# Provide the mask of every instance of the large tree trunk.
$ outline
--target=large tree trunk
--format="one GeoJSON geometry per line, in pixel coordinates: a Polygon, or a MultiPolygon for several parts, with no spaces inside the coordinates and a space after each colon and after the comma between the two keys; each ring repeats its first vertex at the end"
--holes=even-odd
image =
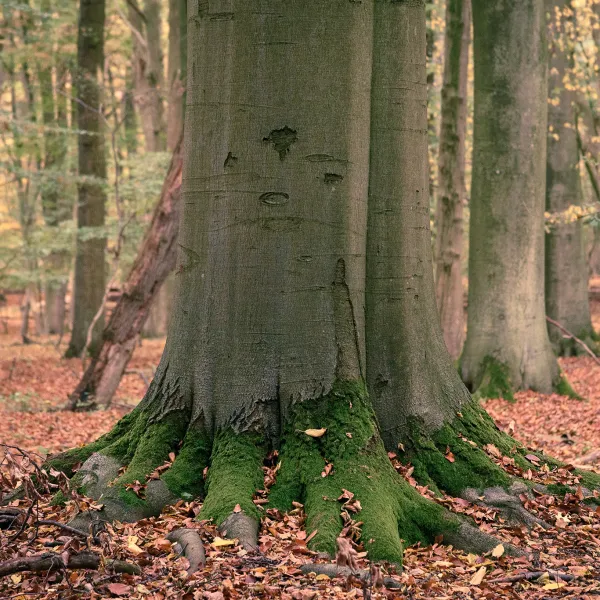
{"type": "MultiPolygon", "coordinates": [[[[174,499],[205,496],[199,518],[215,520],[223,535],[238,538],[247,549],[256,549],[259,511],[252,497],[264,484],[262,468],[268,448],[277,448],[281,463],[269,497],[270,506],[285,510],[304,501],[312,548],[332,553],[343,526],[339,498],[347,489],[360,501],[361,538],[371,558],[401,561],[401,540],[431,542],[441,533],[450,544],[487,552],[498,542],[422,496],[396,473],[389,462],[365,386],[365,282],[367,286],[367,369],[385,440],[404,441],[419,477],[440,488],[476,487],[475,499],[488,495],[486,485],[509,487],[511,480],[481,449],[490,442],[521,465],[535,468],[516,441],[500,433],[462,384],[445,347],[437,319],[428,218],[426,95],[424,61],[425,3],[232,0],[229,12],[210,13],[209,4],[200,4],[189,35],[190,61],[182,194],[183,205],[177,295],[166,347],[154,380],[141,404],[98,441],[55,458],[50,464],[67,473],[77,461],[86,460],[74,482],[89,495],[102,498],[104,517],[130,520],[155,513],[174,499]],[[145,480],[173,451],[178,455],[159,479],[145,480]],[[128,488],[136,480],[146,485],[144,501],[128,488]],[[368,267],[365,261],[368,216],[368,267]],[[446,459],[451,447],[456,460],[446,459]]],[[[519,502],[495,487],[496,497],[519,502]]]]}
{"type": "Polygon", "coordinates": [[[166,133],[164,121],[164,110],[162,97],[164,80],[163,67],[163,58],[161,46],[161,27],[160,0],[145,0],[143,14],[134,8],[135,2],[128,3],[128,17],[135,31],[132,36],[133,44],[133,66],[136,103],[138,107],[145,141],[145,147],[148,152],[164,151],[166,147],[166,133]]]}
{"type": "MultiPolygon", "coordinates": [[[[560,26],[561,20],[554,17],[556,11],[561,11],[571,5],[570,0],[547,0],[551,16],[551,46],[548,113],[549,128],[546,173],[546,211],[557,215],[546,236],[546,314],[581,339],[591,341],[594,336],[590,314],[588,288],[588,270],[583,238],[583,223],[579,218],[568,223],[567,209],[582,204],[582,192],[579,165],[579,149],[576,116],[577,91],[571,89],[564,83],[571,64],[568,54],[568,41],[560,26]]],[[[549,323],[550,338],[557,352],[567,356],[581,351],[581,346],[572,339],[567,339],[559,329],[549,323]]]]}
{"type": "Polygon", "coordinates": [[[544,295],[544,218],[547,103],[547,59],[544,0],[523,0],[519,2],[490,2],[486,0],[473,0],[475,84],[474,148],[469,251],[469,300],[467,337],[461,363],[462,378],[472,390],[487,396],[508,395],[517,388],[550,392],[559,381],[559,370],[549,341],[545,318],[544,295]]]}
{"type": "MultiPolygon", "coordinates": [[[[103,129],[103,116],[100,112],[102,95],[99,80],[104,64],[104,32],[105,0],[80,0],[77,72],[75,78],[77,94],[77,121],[80,132],[78,143],[79,177],[85,179],[78,184],[77,228],[87,230],[77,237],[73,297],[74,311],[73,326],[67,356],[80,356],[85,348],[89,328],[102,303],[106,285],[105,262],[106,239],[101,229],[104,225],[106,196],[102,182],[106,177],[106,165],[103,129]],[[97,228],[98,232],[92,239],[85,239],[93,228],[97,228]]],[[[103,328],[103,317],[97,320],[92,332],[91,344],[88,349],[92,355],[97,351],[103,328]]]]}
{"type": "Polygon", "coordinates": [[[133,352],[153,301],[166,278],[174,270],[181,208],[180,196],[182,165],[182,147],[181,139],[176,148],[149,228],[130,273],[124,285],[122,294],[104,331],[97,356],[92,360],[70,398],[67,407],[72,410],[77,408],[81,401],[92,406],[99,405],[106,406],[110,403],[133,352]]]}
{"type": "Polygon", "coordinates": [[[446,345],[453,359],[460,357],[465,335],[464,291],[462,279],[463,227],[463,204],[466,200],[465,177],[465,147],[467,128],[467,94],[471,17],[471,0],[449,0],[446,11],[445,60],[441,115],[437,206],[436,211],[437,236],[436,241],[436,295],[442,330],[446,345]]]}

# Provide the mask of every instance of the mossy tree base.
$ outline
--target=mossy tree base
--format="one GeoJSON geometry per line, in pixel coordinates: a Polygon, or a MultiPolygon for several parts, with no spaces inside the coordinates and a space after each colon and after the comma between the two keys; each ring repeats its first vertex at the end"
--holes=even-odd
{"type": "MultiPolygon", "coordinates": [[[[395,471],[383,446],[364,384],[357,382],[341,382],[325,396],[296,405],[284,431],[279,450],[280,465],[276,482],[269,492],[269,506],[286,511],[296,502],[304,503],[308,532],[314,532],[310,547],[334,555],[339,532],[359,538],[371,559],[401,563],[403,545],[417,542],[430,543],[441,534],[448,543],[469,551],[486,552],[498,542],[435,502],[424,497],[395,471]]],[[[238,538],[245,548],[255,551],[261,511],[254,502],[256,491],[264,487],[262,465],[269,449],[265,438],[256,432],[235,433],[231,428],[210,436],[200,427],[189,425],[189,414],[177,410],[154,422],[143,407],[121,420],[112,431],[88,446],[66,452],[50,461],[51,465],[68,473],[78,463],[85,461],[72,483],[104,504],[105,517],[127,521],[158,514],[163,506],[179,498],[205,497],[199,519],[212,519],[226,536],[238,538]]],[[[482,496],[518,520],[532,525],[536,520],[525,515],[517,496],[524,490],[514,488],[514,479],[488,455],[490,446],[522,468],[539,468],[526,458],[527,450],[499,430],[477,401],[465,405],[454,421],[431,435],[414,422],[411,427],[413,434],[407,442],[405,459],[414,465],[414,476],[433,490],[480,501],[482,496]]]]}
{"type": "MultiPolygon", "coordinates": [[[[476,399],[489,399],[502,398],[511,402],[515,402],[514,392],[518,391],[513,384],[511,380],[509,367],[492,356],[486,356],[483,361],[481,370],[482,374],[473,392],[476,399]]],[[[556,393],[575,399],[582,399],[574,390],[562,371],[553,386],[556,393]]]]}

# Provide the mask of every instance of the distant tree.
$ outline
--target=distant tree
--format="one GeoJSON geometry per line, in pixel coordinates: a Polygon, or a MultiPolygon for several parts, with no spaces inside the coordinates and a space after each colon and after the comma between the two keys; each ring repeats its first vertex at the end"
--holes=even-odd
{"type": "MultiPolygon", "coordinates": [[[[549,125],[546,176],[546,211],[554,215],[546,237],[546,311],[548,316],[579,338],[591,342],[595,336],[591,323],[588,287],[588,269],[583,240],[583,222],[579,219],[570,217],[568,212],[571,207],[581,205],[583,200],[579,163],[580,158],[576,116],[579,92],[567,83],[573,59],[569,52],[569,44],[562,27],[564,9],[573,10],[570,0],[547,0],[547,6],[550,16],[550,64],[548,118],[549,125]]],[[[557,352],[562,355],[571,355],[584,351],[580,345],[554,325],[548,324],[550,338],[557,352]]]]}
{"type": "Polygon", "coordinates": [[[166,147],[166,132],[163,101],[164,86],[163,57],[161,41],[162,24],[161,19],[161,0],[144,0],[143,6],[138,5],[137,0],[132,0],[127,3],[128,9],[128,17],[133,29],[132,33],[133,45],[133,66],[135,97],[135,102],[139,111],[142,128],[144,135],[146,151],[151,152],[165,151],[166,147]]]}
{"type": "Polygon", "coordinates": [[[465,151],[467,128],[467,95],[471,16],[471,0],[448,0],[446,15],[444,81],[442,91],[442,101],[438,165],[438,192],[436,214],[437,237],[436,242],[436,294],[442,329],[446,345],[452,357],[456,360],[460,355],[465,335],[464,291],[462,279],[463,229],[463,204],[466,198],[465,179],[465,151]]]}
{"type": "Polygon", "coordinates": [[[470,389],[491,397],[512,397],[512,390],[527,389],[550,392],[561,382],[560,372],[550,344],[546,325],[544,299],[544,225],[547,118],[547,61],[545,8],[543,0],[524,0],[517,2],[490,2],[486,0],[473,0],[475,88],[473,168],[470,213],[468,329],[461,364],[462,377],[470,389]]]}
{"type": "MultiPolygon", "coordinates": [[[[77,218],[78,235],[76,245],[75,269],[73,299],[74,307],[73,329],[66,356],[80,356],[85,348],[89,329],[103,301],[106,283],[105,264],[105,253],[106,241],[104,232],[106,195],[104,187],[106,176],[106,165],[103,129],[103,116],[101,112],[102,95],[100,79],[104,66],[104,36],[105,0],[80,0],[77,63],[77,69],[74,77],[77,97],[77,124],[80,131],[78,145],[79,176],[77,218]]],[[[103,328],[103,318],[99,317],[93,329],[89,351],[93,354],[97,351],[103,328]]]]}
{"type": "MultiPolygon", "coordinates": [[[[72,218],[72,202],[61,180],[64,176],[67,148],[68,111],[66,86],[68,75],[67,62],[55,51],[50,54],[49,64],[40,64],[38,71],[44,129],[44,172],[40,190],[43,216],[46,226],[56,230],[61,223],[72,218]],[[53,81],[53,69],[56,73],[53,81]]],[[[63,274],[70,258],[69,253],[63,249],[57,250],[52,249],[45,262],[48,274],[45,290],[45,314],[48,333],[63,333],[65,317],[65,297],[67,289],[67,282],[63,274]]],[[[51,0],[42,0],[40,7],[43,17],[43,31],[53,43],[55,36],[51,34],[51,16],[53,8],[51,0]]],[[[57,233],[49,234],[55,238],[57,233]]]]}

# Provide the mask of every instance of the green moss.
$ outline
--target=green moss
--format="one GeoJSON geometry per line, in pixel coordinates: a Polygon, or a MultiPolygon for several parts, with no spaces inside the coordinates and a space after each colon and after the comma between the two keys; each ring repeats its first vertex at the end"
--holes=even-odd
{"type": "Polygon", "coordinates": [[[443,531],[457,526],[458,522],[446,517],[444,509],[423,497],[397,475],[391,464],[379,436],[374,415],[364,385],[359,382],[343,382],[335,385],[330,393],[323,397],[297,404],[285,433],[280,454],[281,466],[276,483],[270,493],[270,504],[284,510],[290,508],[292,500],[302,500],[307,516],[307,529],[311,532],[316,531],[311,548],[331,554],[335,554],[336,540],[342,527],[341,511],[344,506],[337,500],[346,489],[359,501],[362,508],[354,518],[362,523],[362,541],[371,559],[401,563],[402,553],[401,537],[409,544],[419,541],[430,542],[443,531]],[[328,429],[322,437],[315,438],[303,433],[309,429],[328,429]],[[325,478],[321,475],[327,463],[333,464],[333,470],[325,478]]]}
{"type": "Polygon", "coordinates": [[[180,412],[172,412],[159,421],[148,425],[143,433],[138,431],[137,425],[142,420],[139,419],[126,437],[130,437],[137,434],[139,438],[135,452],[124,474],[116,480],[113,487],[117,490],[119,498],[127,504],[136,505],[144,504],[142,500],[133,492],[124,488],[125,485],[139,481],[144,484],[148,475],[167,460],[169,453],[176,450],[179,444],[185,435],[188,421],[187,415],[180,412]]]}
{"type": "Polygon", "coordinates": [[[579,400],[583,400],[583,398],[575,392],[567,378],[563,373],[554,387],[556,393],[560,395],[579,400]]]}
{"type": "Polygon", "coordinates": [[[264,486],[262,467],[266,449],[263,439],[254,433],[236,433],[232,430],[226,430],[218,433],[215,437],[212,452],[211,461],[206,482],[207,494],[201,511],[199,515],[199,519],[212,519],[217,525],[221,525],[226,518],[232,513],[238,503],[245,514],[256,519],[260,519],[260,514],[253,501],[253,497],[256,491],[264,486]]]}
{"type": "Polygon", "coordinates": [[[513,386],[510,377],[510,372],[508,366],[502,363],[493,357],[488,355],[484,359],[482,365],[482,376],[475,395],[479,398],[503,398],[514,403],[513,386]]]}
{"type": "Polygon", "coordinates": [[[187,430],[182,447],[173,464],[161,478],[171,492],[183,499],[191,499],[199,496],[203,496],[204,490],[203,470],[208,465],[212,446],[211,441],[207,433],[199,428],[191,427],[187,430]]]}
{"type": "Polygon", "coordinates": [[[566,494],[573,491],[571,487],[563,484],[551,484],[547,486],[547,491],[551,494],[562,497],[566,494]]]}
{"type": "Polygon", "coordinates": [[[126,415],[116,423],[112,430],[91,443],[81,447],[73,448],[50,458],[45,465],[63,473],[69,477],[73,477],[73,467],[78,464],[84,462],[93,454],[101,451],[125,438],[134,425],[138,422],[139,412],[135,410],[126,415]]]}
{"type": "Polygon", "coordinates": [[[52,506],[64,506],[68,498],[65,495],[60,489],[52,498],[50,504],[52,506]]]}

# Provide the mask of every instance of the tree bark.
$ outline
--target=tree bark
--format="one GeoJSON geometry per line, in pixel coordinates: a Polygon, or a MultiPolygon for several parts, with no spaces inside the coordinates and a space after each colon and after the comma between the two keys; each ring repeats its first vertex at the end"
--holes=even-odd
{"type": "Polygon", "coordinates": [[[485,0],[473,0],[475,81],[474,151],[469,250],[469,302],[467,337],[461,363],[462,376],[468,387],[485,395],[498,395],[498,379],[506,390],[527,389],[550,393],[559,380],[559,370],[548,338],[543,294],[544,284],[544,213],[547,104],[547,71],[546,26],[543,0],[491,3],[485,0]]]}
{"type": "MultiPolygon", "coordinates": [[[[576,114],[577,92],[565,85],[571,62],[568,55],[568,42],[560,28],[560,21],[555,18],[555,11],[560,11],[571,6],[570,0],[548,0],[547,5],[551,15],[550,25],[551,43],[548,114],[549,129],[546,171],[546,211],[550,213],[563,213],[573,206],[582,205],[582,192],[579,165],[579,149],[576,114]]],[[[588,285],[588,271],[583,238],[583,222],[579,219],[569,222],[563,222],[559,219],[546,235],[546,314],[579,338],[591,341],[594,336],[590,315],[588,285]]],[[[582,351],[580,346],[571,339],[566,339],[560,330],[549,324],[548,329],[552,343],[559,354],[568,356],[582,351]]]]}
{"type": "Polygon", "coordinates": [[[446,10],[445,60],[442,94],[438,183],[438,195],[436,213],[437,236],[436,241],[436,295],[442,330],[446,345],[453,359],[459,358],[465,336],[464,290],[462,279],[463,228],[463,204],[466,200],[465,175],[465,148],[467,128],[467,94],[471,17],[471,0],[449,0],[446,10]]]}
{"type": "Polygon", "coordinates": [[[164,151],[166,147],[166,142],[163,101],[162,96],[164,86],[163,59],[161,44],[161,27],[160,0],[145,0],[143,16],[128,3],[128,18],[135,31],[132,36],[133,42],[133,66],[136,104],[138,108],[145,140],[145,147],[148,152],[164,151]]]}
{"type": "MultiPolygon", "coordinates": [[[[103,300],[106,282],[105,267],[105,254],[106,240],[102,229],[104,225],[106,196],[103,182],[106,178],[106,163],[103,131],[102,96],[99,80],[104,66],[104,32],[105,0],[80,0],[77,71],[75,81],[77,92],[77,122],[80,133],[78,141],[79,177],[85,179],[78,184],[77,228],[88,230],[77,235],[73,300],[74,306],[73,326],[67,356],[80,356],[85,347],[88,330],[103,300]],[[84,239],[91,231],[95,233],[92,239],[84,239]]],[[[103,329],[103,319],[99,318],[95,325],[89,350],[92,355],[96,353],[103,329]]]]}
{"type": "Polygon", "coordinates": [[[72,410],[77,408],[80,402],[104,406],[109,405],[133,352],[153,301],[166,278],[174,270],[181,208],[180,195],[183,155],[181,139],[175,151],[150,225],[131,271],[123,287],[123,292],[104,331],[97,356],[93,358],[69,400],[67,407],[72,410]]]}

